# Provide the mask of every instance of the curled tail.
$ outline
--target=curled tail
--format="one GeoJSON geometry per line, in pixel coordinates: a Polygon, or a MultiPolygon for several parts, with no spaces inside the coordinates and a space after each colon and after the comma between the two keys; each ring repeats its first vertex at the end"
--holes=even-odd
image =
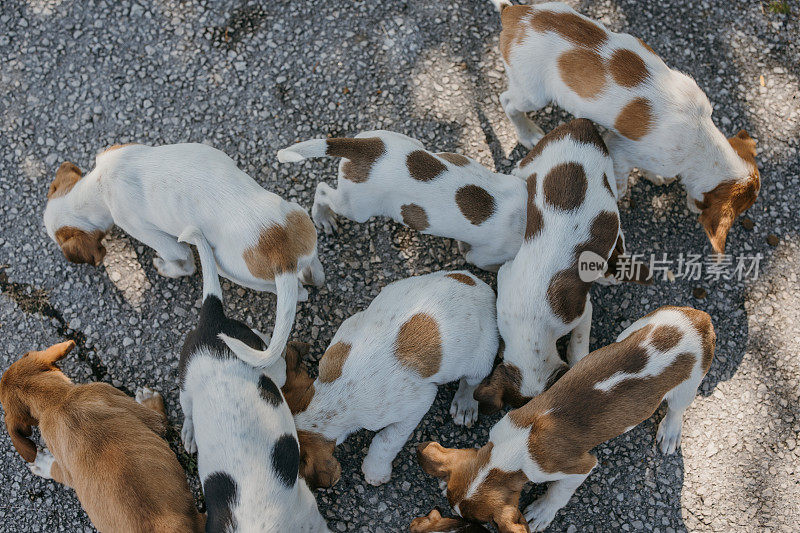
{"type": "Polygon", "coordinates": [[[319,139],[314,139],[298,143],[278,151],[277,156],[279,162],[297,162],[312,157],[321,157],[325,156],[340,157],[353,161],[368,161],[372,162],[385,152],[384,142],[377,136],[375,137],[339,138],[319,139]]]}
{"type": "Polygon", "coordinates": [[[178,241],[195,245],[197,247],[203,275],[203,301],[210,295],[216,296],[222,302],[222,295],[216,261],[213,250],[199,228],[192,226],[187,226],[178,238],[178,241]]]}
{"type": "Polygon", "coordinates": [[[328,145],[327,139],[314,139],[298,143],[289,147],[279,150],[277,154],[278,161],[282,163],[291,162],[296,162],[313,157],[322,157],[327,155],[328,145]]]}
{"type": "Polygon", "coordinates": [[[295,271],[276,275],[275,280],[277,291],[277,304],[276,319],[270,342],[266,350],[256,350],[239,340],[224,334],[219,334],[219,338],[236,354],[238,358],[255,367],[267,367],[274,363],[276,359],[281,357],[288,341],[294,322],[298,297],[298,280],[295,271]]]}

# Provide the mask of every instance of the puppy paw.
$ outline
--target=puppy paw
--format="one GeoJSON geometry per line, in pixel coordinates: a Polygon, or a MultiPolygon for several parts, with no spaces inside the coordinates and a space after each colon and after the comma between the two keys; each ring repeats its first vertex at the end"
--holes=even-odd
{"type": "Polygon", "coordinates": [[[298,281],[298,284],[300,284],[298,291],[298,302],[305,302],[308,300],[309,296],[308,290],[304,287],[302,285],[300,281],[298,281]]]}
{"type": "Polygon", "coordinates": [[[181,438],[184,448],[186,452],[192,454],[197,452],[197,448],[194,436],[194,431],[193,422],[191,418],[185,418],[184,421],[181,432],[181,438]]]}
{"type": "Polygon", "coordinates": [[[317,227],[321,228],[324,233],[328,235],[331,235],[338,231],[338,225],[335,217],[329,208],[323,208],[316,205],[312,209],[312,218],[317,227]]]}
{"type": "Polygon", "coordinates": [[[479,403],[470,395],[458,393],[462,390],[459,388],[451,404],[450,411],[451,416],[455,424],[469,428],[474,424],[478,416],[478,407],[479,403]]]}
{"type": "Polygon", "coordinates": [[[656,185],[667,185],[672,183],[677,179],[675,176],[671,177],[664,177],[649,171],[641,170],[642,173],[645,179],[656,185]]]}
{"type": "Polygon", "coordinates": [[[193,259],[182,261],[167,261],[159,256],[153,258],[154,266],[159,274],[165,277],[176,278],[193,274],[195,271],[195,265],[193,259]]]}
{"type": "Polygon", "coordinates": [[[52,465],[56,460],[49,450],[42,448],[38,448],[36,457],[33,463],[29,463],[28,466],[31,472],[36,475],[46,479],[51,479],[51,471],[52,465]]]}
{"type": "Polygon", "coordinates": [[[554,505],[544,497],[540,497],[526,508],[524,515],[532,531],[537,532],[543,531],[547,528],[554,518],[560,507],[554,505]]]}
{"type": "Polygon", "coordinates": [[[391,477],[392,469],[391,464],[387,465],[375,465],[368,461],[367,457],[362,464],[362,470],[366,482],[374,486],[379,486],[389,481],[391,477]]]}
{"type": "Polygon", "coordinates": [[[526,128],[522,131],[518,131],[519,143],[529,150],[531,149],[544,137],[545,133],[536,123],[529,119],[526,128]]]}
{"type": "Polygon", "coordinates": [[[146,386],[140,388],[136,390],[135,398],[136,402],[154,410],[163,412],[164,408],[162,395],[146,386]]]}
{"type": "Polygon", "coordinates": [[[666,455],[673,454],[678,448],[680,444],[682,429],[682,420],[673,421],[668,415],[660,423],[657,431],[656,440],[659,445],[661,452],[666,455]]]}

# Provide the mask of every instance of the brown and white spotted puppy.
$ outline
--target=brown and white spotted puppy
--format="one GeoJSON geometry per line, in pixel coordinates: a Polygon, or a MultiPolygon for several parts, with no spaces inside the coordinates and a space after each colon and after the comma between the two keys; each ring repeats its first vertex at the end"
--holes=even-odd
{"type": "Polygon", "coordinates": [[[608,31],[604,26],[579,14],[563,3],[543,3],[532,6],[511,6],[505,0],[491,0],[501,11],[503,29],[499,40],[508,79],[508,90],[501,94],[501,102],[523,145],[530,147],[544,134],[524,113],[538,110],[553,101],[576,116],[588,118],[610,130],[607,142],[613,157],[618,197],[625,193],[629,174],[633,167],[639,168],[653,183],[660,184],[679,176],[686,189],[689,210],[700,213],[699,219],[715,252],[723,253],[727,235],[735,218],[755,202],[760,188],[760,178],[755,159],[755,141],[743,130],[727,140],[712,121],[712,108],[708,99],[692,78],[667,66],[644,42],[630,35],[608,31]]]}
{"type": "Polygon", "coordinates": [[[73,384],[55,364],[75,347],[74,341],[66,341],[41,351],[28,352],[8,368],[0,380],[0,401],[5,412],[5,423],[14,446],[35,475],[72,487],[93,525],[101,532],[150,532],[203,531],[205,521],[197,511],[182,468],[164,437],[167,424],[163,401],[160,395],[144,387],[137,392],[135,401],[107,383],[73,384]],[[33,426],[38,426],[47,449],[38,449],[30,438],[33,426]]]}
{"type": "Polygon", "coordinates": [[[497,337],[494,294],[490,287],[469,273],[462,272],[438,272],[397,281],[386,286],[364,311],[355,314],[343,322],[320,361],[318,378],[312,383],[298,363],[296,350],[287,350],[287,373],[284,394],[295,417],[301,453],[300,473],[312,486],[329,486],[339,480],[340,466],[333,456],[334,447],[350,434],[363,428],[376,432],[362,466],[365,481],[377,486],[390,480],[393,460],[433,403],[438,385],[461,380],[449,410],[456,424],[470,426],[477,418],[477,403],[473,398],[474,389],[490,371],[497,349],[497,337]]]}
{"type": "Polygon", "coordinates": [[[592,448],[629,430],[652,415],[664,399],[667,403],[667,413],[658,428],[656,438],[663,453],[671,454],[679,447],[683,413],[693,400],[699,385],[711,365],[715,343],[715,334],[709,315],[692,307],[660,307],[621,332],[616,342],[593,352],[579,362],[549,389],[520,408],[510,412],[491,429],[488,443],[480,449],[447,449],[434,442],[419,444],[418,459],[425,472],[446,480],[448,500],[457,514],[467,521],[495,523],[501,532],[543,531],[597,464],[597,459],[589,453],[592,448]],[[527,507],[524,517],[518,508],[520,492],[526,482],[552,482],[544,495],[527,507]]]}
{"type": "MultiPolygon", "coordinates": [[[[588,353],[592,311],[589,291],[592,282],[604,273],[583,269],[588,263],[606,265],[606,274],[615,271],[619,254],[624,252],[624,241],[620,227],[616,200],[609,179],[614,167],[604,143],[593,123],[585,119],[576,119],[556,128],[541,140],[520,163],[517,173],[527,180],[528,193],[527,222],[524,241],[515,258],[501,267],[498,274],[498,326],[504,345],[503,362],[475,392],[483,412],[490,413],[500,409],[504,403],[519,407],[543,390],[566,370],[556,348],[557,339],[572,332],[567,351],[567,360],[571,366],[588,353]]],[[[639,264],[633,276],[625,274],[620,280],[644,282],[650,273],[645,266],[639,264]]]]}
{"type": "Polygon", "coordinates": [[[226,339],[234,350],[254,363],[282,353],[293,325],[297,301],[307,299],[307,292],[298,282],[320,285],[324,282],[323,268],[317,257],[315,227],[302,207],[266,190],[236,166],[235,162],[222,152],[203,144],[176,144],[155,147],[134,144],[113,147],[97,156],[95,168],[84,177],[74,164],[67,162],[61,165],[50,188],[44,220],[48,233],[70,261],[98,265],[106,254],[100,240],[114,224],[158,252],[153,261],[159,273],[168,277],[191,275],[196,268],[189,245],[178,241],[177,237],[191,228],[197,228],[213,248],[221,275],[251,289],[274,292],[278,297],[276,323],[266,352],[256,352],[235,339],[226,339]]]}
{"type": "Polygon", "coordinates": [[[471,159],[455,153],[434,153],[427,151],[420,141],[395,132],[379,130],[360,133],[354,138],[314,139],[296,144],[278,151],[278,159],[282,162],[295,162],[311,157],[333,156],[342,158],[336,190],[322,181],[317,187],[312,212],[313,220],[329,234],[336,228],[335,214],[363,223],[373,216],[386,216],[422,233],[457,239],[467,261],[483,269],[494,271],[515,255],[522,241],[525,211],[525,185],[511,176],[493,172],[471,159]]]}

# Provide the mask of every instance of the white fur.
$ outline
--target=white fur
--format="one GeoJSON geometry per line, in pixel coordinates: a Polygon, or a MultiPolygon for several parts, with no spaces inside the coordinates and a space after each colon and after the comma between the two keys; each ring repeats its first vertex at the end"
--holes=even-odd
{"type": "Polygon", "coordinates": [[[187,227],[196,227],[213,247],[215,259],[223,276],[248,288],[276,293],[279,297],[275,328],[266,358],[271,354],[282,354],[294,320],[297,299],[307,299],[306,289],[298,288],[299,279],[321,285],[325,279],[316,251],[299,259],[297,271],[277,276],[274,281],[253,277],[244,260],[243,252],[257,243],[263,229],[285,223],[289,212],[304,210],[300,206],[264,189],[236,166],[235,162],[223,152],[202,144],[176,144],[154,147],[133,144],[97,155],[95,168],[76,183],[67,195],[49,201],[43,218],[49,235],[55,241],[55,231],[64,226],[73,226],[86,231],[99,230],[107,231],[115,224],[157,252],[154,264],[161,275],[174,277],[193,274],[195,267],[190,248],[176,239],[187,227]]]}
{"type": "Polygon", "coordinates": [[[339,378],[330,383],[314,382],[315,393],[307,409],[294,416],[298,429],[320,433],[326,438],[341,443],[349,434],[363,428],[376,432],[362,468],[367,482],[377,485],[389,481],[393,460],[427,411],[435,398],[438,385],[461,379],[451,410],[455,422],[470,425],[477,415],[477,403],[472,397],[472,391],[491,370],[498,345],[495,314],[495,296],[490,287],[470,274],[477,284],[470,286],[445,276],[450,272],[437,272],[395,282],[385,287],[367,309],[345,320],[331,341],[348,343],[352,346],[339,378]],[[395,353],[395,343],[401,326],[416,313],[427,313],[437,321],[442,343],[442,358],[438,372],[427,379],[399,363],[395,353]]]}
{"type": "MultiPolygon", "coordinates": [[[[525,184],[510,175],[492,172],[472,159],[467,166],[458,166],[440,159],[448,169],[430,182],[421,182],[412,178],[406,164],[408,153],[426,148],[419,141],[398,133],[380,130],[360,133],[355,138],[379,137],[385,145],[385,151],[372,166],[367,181],[357,184],[343,177],[342,167],[347,160],[341,160],[336,190],[323,182],[317,186],[312,214],[313,220],[329,234],[336,229],[335,214],[363,223],[373,216],[387,216],[402,224],[401,206],[408,204],[420,205],[428,215],[429,227],[421,233],[456,239],[472,247],[465,254],[466,260],[482,269],[493,270],[513,257],[521,244],[525,217],[525,184]],[[495,213],[476,227],[460,211],[455,201],[456,190],[466,185],[477,185],[486,190],[495,200],[495,213]]],[[[283,149],[278,152],[279,162],[291,162],[326,155],[326,139],[313,139],[283,149]]]]}
{"type": "Polygon", "coordinates": [[[611,175],[613,165],[611,159],[593,146],[576,142],[570,137],[549,143],[541,154],[528,164],[516,171],[520,175],[529,176],[536,173],[538,177],[535,203],[542,213],[543,225],[541,232],[532,240],[525,241],[514,259],[501,267],[498,273],[498,327],[505,344],[504,361],[519,368],[522,375],[520,394],[531,398],[543,391],[551,375],[563,365],[556,348],[556,340],[573,331],[567,354],[570,366],[589,353],[592,308],[588,294],[583,315],[567,325],[555,314],[549,304],[547,293],[551,278],[558,272],[569,267],[573,263],[575,246],[589,239],[589,229],[596,216],[603,211],[618,213],[616,201],[603,185],[603,174],[611,175]],[[543,182],[549,170],[558,164],[569,161],[580,162],[585,169],[588,185],[583,203],[577,210],[565,211],[554,208],[544,201],[543,182]]]}
{"type": "MultiPolygon", "coordinates": [[[[581,98],[565,84],[559,74],[557,59],[564,52],[576,46],[555,32],[539,33],[523,21],[525,32],[522,42],[511,47],[509,61],[505,62],[509,89],[500,96],[504,109],[517,130],[520,142],[530,148],[541,136],[541,130],[524,113],[540,110],[552,101],[577,117],[587,118],[611,130],[606,140],[614,160],[618,197],[625,193],[629,173],[635,166],[650,176],[680,177],[687,191],[688,203],[693,206],[695,200],[702,200],[704,194],[726,180],[745,181],[751,173],[747,163],[740,158],[711,120],[712,108],[705,94],[689,76],[672,69],[631,35],[611,32],[595,21],[591,21],[607,31],[608,39],[597,52],[607,61],[615,50],[622,48],[635,52],[643,59],[650,73],[650,79],[631,88],[619,87],[607,73],[606,88],[597,96],[590,99],[581,98]],[[649,133],[637,141],[624,137],[614,130],[615,120],[624,106],[637,97],[647,98],[652,104],[653,126],[649,133]]],[[[531,6],[531,10],[577,13],[564,3],[552,2],[531,6]]]]}

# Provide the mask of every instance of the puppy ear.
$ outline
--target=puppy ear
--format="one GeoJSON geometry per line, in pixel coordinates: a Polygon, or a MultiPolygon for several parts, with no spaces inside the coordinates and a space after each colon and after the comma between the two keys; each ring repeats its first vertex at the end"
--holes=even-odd
{"type": "Polygon", "coordinates": [[[503,405],[502,396],[503,398],[503,389],[500,383],[495,377],[495,372],[490,375],[481,382],[481,384],[475,390],[472,397],[479,402],[479,412],[484,415],[490,415],[495,413],[501,409],[503,405]]]}
{"type": "Polygon", "coordinates": [[[494,369],[493,373],[478,386],[473,394],[474,399],[479,402],[479,410],[481,414],[492,414],[501,409],[505,402],[515,408],[520,407],[529,401],[529,397],[522,396],[520,392],[521,380],[521,373],[516,366],[508,363],[501,363],[494,369]]]}
{"type": "Polygon", "coordinates": [[[424,471],[430,475],[447,480],[453,467],[452,457],[458,450],[449,449],[445,448],[436,442],[429,441],[421,443],[417,446],[417,456],[418,462],[424,471]]]}
{"type": "Polygon", "coordinates": [[[724,254],[727,235],[732,226],[736,216],[732,209],[726,204],[713,203],[703,209],[699,216],[699,220],[705,231],[714,251],[718,254],[724,254]]]}
{"type": "Polygon", "coordinates": [[[613,276],[624,282],[630,282],[642,284],[653,284],[648,265],[642,262],[638,262],[625,269],[622,277],[617,277],[616,274],[619,270],[619,263],[620,257],[627,254],[624,241],[624,235],[620,232],[614,247],[607,262],[608,266],[605,276],[613,276]]]}
{"type": "Polygon", "coordinates": [[[48,365],[52,365],[62,359],[74,348],[76,344],[74,340],[70,340],[56,344],[43,351],[37,352],[36,353],[37,360],[48,365]]]}
{"type": "Polygon", "coordinates": [[[27,421],[31,419],[26,413],[16,412],[19,408],[5,405],[5,423],[13,445],[22,458],[27,462],[31,463],[36,459],[37,449],[33,441],[28,438],[32,433],[32,427],[27,421]]]}
{"type": "Polygon", "coordinates": [[[68,161],[63,163],[56,172],[56,175],[48,190],[47,198],[50,199],[62,196],[68,193],[73,187],[82,177],[81,170],[74,164],[68,161]]]}
{"type": "Polygon", "coordinates": [[[530,529],[528,524],[518,507],[514,506],[504,506],[498,512],[493,515],[493,520],[499,532],[500,533],[530,533],[530,529]]]}
{"type": "Polygon", "coordinates": [[[298,430],[297,434],[300,448],[300,465],[299,470],[300,476],[304,478],[309,487],[313,489],[321,487],[326,488],[336,485],[341,475],[341,465],[334,457],[335,442],[324,438],[321,434],[298,430]]]}
{"type": "Polygon", "coordinates": [[[283,394],[292,414],[294,415],[305,410],[308,406],[315,392],[313,381],[301,360],[301,350],[305,350],[305,354],[308,354],[309,345],[293,341],[288,343],[284,354],[286,363],[286,379],[282,389],[283,394]]]}
{"type": "Polygon", "coordinates": [[[106,254],[106,250],[101,241],[104,235],[101,231],[94,231],[90,233],[76,228],[68,227],[66,228],[60,228],[56,233],[56,239],[60,244],[63,253],[66,259],[71,262],[80,264],[87,263],[97,266],[101,263],[106,254]]]}
{"type": "Polygon", "coordinates": [[[409,528],[410,533],[453,533],[467,531],[471,533],[488,532],[488,530],[481,525],[468,522],[460,518],[448,518],[442,517],[438,509],[433,509],[427,516],[419,517],[414,519],[409,528]]]}

